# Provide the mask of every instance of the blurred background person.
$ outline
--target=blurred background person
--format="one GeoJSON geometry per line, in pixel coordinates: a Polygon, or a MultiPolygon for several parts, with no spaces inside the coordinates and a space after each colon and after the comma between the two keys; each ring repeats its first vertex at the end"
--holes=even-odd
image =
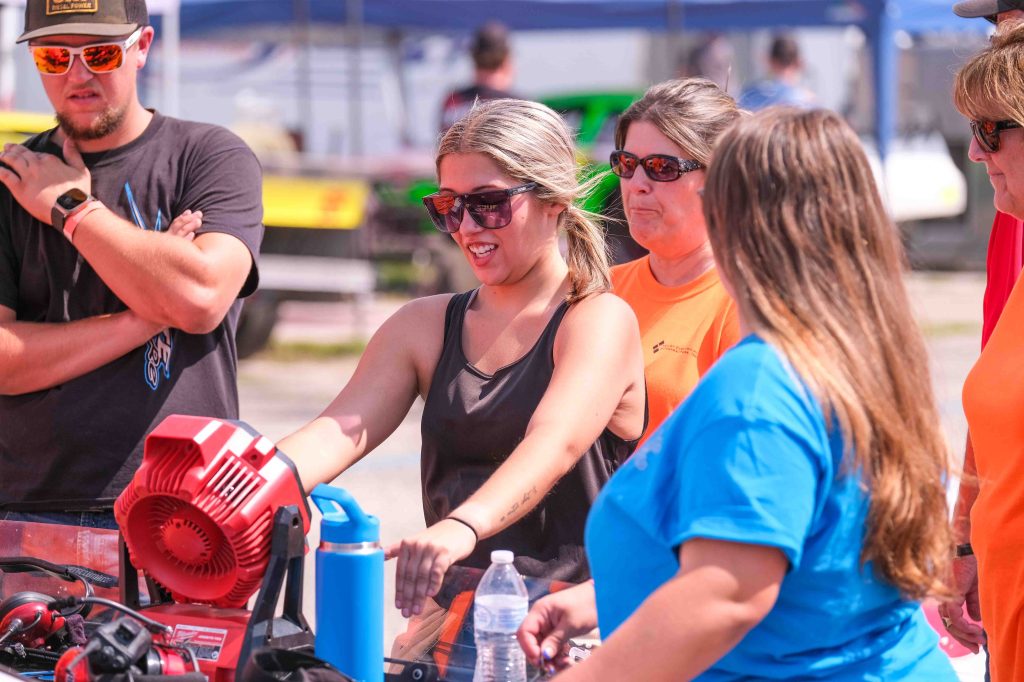
{"type": "Polygon", "coordinates": [[[450,93],[445,99],[441,109],[440,130],[442,134],[469,111],[477,100],[481,101],[516,97],[510,91],[514,78],[514,67],[512,58],[508,31],[504,25],[496,22],[491,22],[479,28],[473,36],[470,52],[474,66],[474,81],[472,85],[450,93]]]}
{"type": "Polygon", "coordinates": [[[731,83],[731,77],[735,56],[735,52],[730,41],[726,36],[716,33],[709,33],[703,39],[686,54],[685,59],[681,59],[677,75],[684,78],[697,77],[707,78],[724,90],[736,87],[735,83],[731,83]]]}
{"type": "Polygon", "coordinates": [[[518,633],[529,658],[559,651],[563,638],[599,619],[605,644],[559,680],[806,679],[956,680],[955,674],[916,600],[932,595],[946,596],[951,547],[945,486],[949,463],[933,395],[924,341],[912,315],[903,280],[905,261],[899,233],[888,217],[857,134],[834,112],[775,108],[741,120],[723,133],[709,168],[704,201],[708,230],[721,276],[737,302],[745,338],[723,356],[663,427],[615,474],[594,504],[587,527],[587,548],[594,580],[537,602],[518,633]]]}
{"type": "MultiPolygon", "coordinates": [[[[961,485],[955,521],[958,560],[954,561],[958,599],[941,607],[950,633],[976,650],[979,643],[989,643],[991,678],[997,682],[1021,678],[1021,633],[1024,626],[1024,557],[1021,540],[1024,535],[1024,490],[1020,475],[1024,462],[1024,369],[1020,360],[1024,347],[1021,342],[1024,325],[1024,295],[1017,280],[977,361],[964,383],[963,400],[968,423],[973,461],[965,463],[965,480],[961,485]],[[984,616],[985,632],[962,617],[965,602],[972,617],[984,616]],[[968,476],[971,463],[977,476],[968,476]]],[[[985,164],[993,189],[996,209],[1019,220],[1024,218],[1024,81],[1024,23],[1011,21],[997,31],[990,47],[971,59],[957,74],[953,99],[958,110],[971,121],[973,136],[970,148],[970,160],[985,164]]]]}
{"type": "Polygon", "coordinates": [[[647,434],[652,434],[689,393],[714,362],[739,339],[737,308],[720,282],[707,233],[699,192],[704,186],[705,169],[719,135],[740,115],[734,99],[709,80],[693,78],[669,81],[652,87],[619,118],[616,131],[616,151],[611,154],[611,168],[620,179],[624,210],[632,239],[650,252],[645,257],[612,268],[613,291],[629,303],[639,321],[643,347],[650,416],[647,434]]]}
{"type": "Polygon", "coordinates": [[[813,93],[802,84],[804,68],[798,44],[794,38],[786,35],[778,35],[772,41],[767,59],[768,77],[754,83],[745,88],[739,98],[740,107],[754,111],[774,105],[787,105],[807,108],[815,105],[816,99],[813,93]]]}

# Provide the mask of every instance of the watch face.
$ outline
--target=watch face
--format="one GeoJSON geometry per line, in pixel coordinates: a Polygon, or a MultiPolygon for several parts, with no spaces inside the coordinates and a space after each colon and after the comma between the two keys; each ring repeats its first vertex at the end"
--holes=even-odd
{"type": "Polygon", "coordinates": [[[88,195],[80,189],[74,188],[58,197],[57,204],[66,211],[70,211],[88,199],[88,195]]]}

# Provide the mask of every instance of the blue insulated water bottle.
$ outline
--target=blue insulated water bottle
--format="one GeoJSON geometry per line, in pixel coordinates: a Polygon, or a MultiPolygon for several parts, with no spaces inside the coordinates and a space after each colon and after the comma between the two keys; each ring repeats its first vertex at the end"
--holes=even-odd
{"type": "Polygon", "coordinates": [[[316,613],[317,629],[315,643],[316,654],[359,682],[383,682],[383,592],[384,554],[380,544],[379,518],[365,514],[348,491],[321,484],[312,491],[311,497],[323,515],[319,547],[316,553],[316,613]]]}

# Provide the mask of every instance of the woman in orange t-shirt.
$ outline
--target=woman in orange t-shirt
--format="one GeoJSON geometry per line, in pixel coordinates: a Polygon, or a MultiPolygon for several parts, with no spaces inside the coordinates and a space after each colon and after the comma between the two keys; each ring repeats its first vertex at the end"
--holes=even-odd
{"type": "Polygon", "coordinates": [[[620,117],[615,136],[617,150],[611,154],[611,168],[621,179],[623,205],[632,238],[649,251],[649,256],[612,268],[613,291],[629,303],[638,318],[643,344],[650,417],[646,438],[683,401],[710,366],[740,338],[736,306],[723,287],[716,271],[704,219],[701,197],[707,163],[719,134],[741,115],[733,98],[709,80],[691,77],[654,85],[620,117]]]}
{"type": "MultiPolygon", "coordinates": [[[[1000,317],[965,384],[963,395],[977,475],[978,495],[968,510],[958,504],[958,540],[963,543],[962,533],[969,533],[970,542],[958,545],[953,569],[961,598],[943,606],[941,612],[951,634],[968,643],[985,641],[980,629],[963,618],[964,599],[972,615],[977,617],[979,598],[989,650],[992,679],[996,682],[1024,680],[1024,477],[1024,327],[1024,292],[1019,277],[1000,317]]],[[[968,153],[972,161],[985,164],[993,189],[996,208],[1021,220],[1024,215],[1024,82],[1024,22],[1000,27],[990,47],[970,60],[957,75],[953,99],[959,111],[970,119],[974,136],[968,153]]]]}

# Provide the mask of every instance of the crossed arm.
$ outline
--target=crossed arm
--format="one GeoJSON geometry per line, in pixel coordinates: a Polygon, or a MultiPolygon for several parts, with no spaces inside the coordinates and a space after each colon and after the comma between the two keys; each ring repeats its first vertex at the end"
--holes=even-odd
{"type": "MultiPolygon", "coordinates": [[[[240,291],[251,268],[252,258],[244,244],[230,234],[204,233],[193,240],[168,238],[167,234],[142,230],[105,208],[90,212],[78,225],[73,244],[106,284],[132,311],[149,321],[191,333],[207,333],[218,325],[240,291]]],[[[44,224],[50,224],[50,211],[59,196],[73,187],[91,193],[91,176],[73,142],[65,140],[63,150],[66,163],[52,154],[34,152],[20,145],[6,145],[0,158],[14,171],[0,167],[0,180],[23,208],[44,224]]]]}
{"type": "MultiPolygon", "coordinates": [[[[206,333],[218,325],[241,290],[253,262],[246,245],[233,236],[214,232],[195,236],[203,214],[187,212],[174,221],[168,233],[145,232],[105,208],[88,213],[75,231],[75,247],[116,295],[128,306],[129,311],[63,323],[18,323],[13,309],[0,306],[0,394],[18,394],[48,388],[96,369],[134,349],[163,328],[174,327],[190,333],[206,333]]],[[[50,154],[33,152],[19,145],[6,145],[0,158],[16,172],[0,167],[0,180],[24,209],[48,226],[50,209],[59,195],[73,187],[91,192],[91,177],[73,143],[65,141],[64,152],[67,163],[50,154]]]]}

